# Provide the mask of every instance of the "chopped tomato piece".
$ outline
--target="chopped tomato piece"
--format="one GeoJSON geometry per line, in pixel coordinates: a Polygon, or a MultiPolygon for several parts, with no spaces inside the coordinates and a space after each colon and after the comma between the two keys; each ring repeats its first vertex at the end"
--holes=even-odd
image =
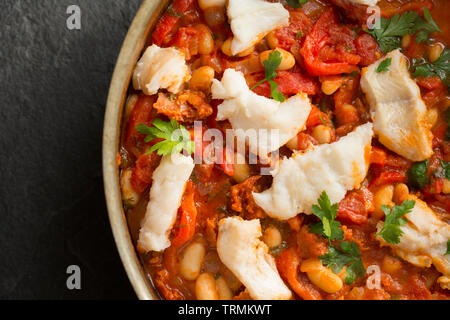
{"type": "Polygon", "coordinates": [[[180,19],[180,16],[187,12],[189,8],[194,4],[194,0],[175,0],[167,11],[160,20],[155,29],[152,35],[151,43],[161,46],[163,42],[173,29],[180,19]]]}
{"type": "Polygon", "coordinates": [[[417,82],[418,85],[426,89],[430,90],[437,89],[443,87],[443,83],[440,77],[436,76],[427,77],[425,78],[420,76],[416,78],[417,82]]]}
{"type": "Polygon", "coordinates": [[[194,192],[195,190],[192,182],[188,182],[186,188],[181,206],[179,210],[180,215],[179,224],[173,227],[176,228],[176,232],[175,236],[172,240],[171,245],[176,248],[179,248],[192,238],[195,233],[196,221],[197,215],[197,211],[194,198],[194,192]]]}
{"type": "MultiPolygon", "coordinates": [[[[286,95],[294,95],[302,92],[311,95],[318,93],[319,89],[317,82],[311,77],[303,74],[299,72],[283,71],[277,71],[278,76],[274,80],[278,85],[278,90],[282,93],[286,95]]],[[[270,86],[268,82],[264,82],[253,90],[256,93],[267,97],[271,97],[271,91],[270,86]]],[[[255,76],[256,83],[264,78],[263,73],[258,77],[259,81],[255,76]]]]}
{"type": "Polygon", "coordinates": [[[138,133],[136,129],[136,125],[142,124],[151,125],[156,116],[156,110],[153,109],[153,105],[156,99],[152,96],[148,96],[143,94],[139,96],[139,98],[131,112],[125,132],[124,139],[124,146],[137,158],[142,152],[143,147],[145,143],[144,140],[144,135],[138,133]]]}
{"type": "Polygon", "coordinates": [[[370,163],[373,164],[382,165],[384,166],[385,165],[387,156],[385,151],[382,149],[375,146],[373,146],[371,150],[370,157],[370,163]]]}
{"type": "Polygon", "coordinates": [[[406,182],[407,176],[406,177],[406,172],[398,171],[394,169],[389,169],[387,170],[382,172],[378,175],[373,178],[369,184],[370,188],[381,186],[387,184],[391,184],[403,182],[406,182]]]}
{"type": "Polygon", "coordinates": [[[334,75],[344,73],[350,73],[359,69],[356,65],[360,62],[361,58],[357,55],[353,41],[354,36],[354,32],[346,27],[338,24],[338,20],[333,8],[324,12],[315,24],[311,32],[307,35],[301,51],[305,64],[306,68],[310,74],[314,76],[327,75],[334,75]]]}
{"type": "Polygon", "coordinates": [[[143,193],[150,185],[152,181],[152,176],[154,171],[158,166],[160,162],[161,157],[156,154],[156,151],[147,155],[141,155],[136,162],[135,167],[132,169],[131,184],[134,190],[139,193],[143,193]]]}
{"type": "Polygon", "coordinates": [[[316,126],[320,124],[329,123],[329,119],[327,115],[323,112],[318,109],[315,105],[311,105],[312,107],[311,111],[307,120],[306,125],[309,128],[316,126]]]}
{"type": "Polygon", "coordinates": [[[304,36],[310,32],[313,25],[312,21],[301,11],[290,11],[290,17],[289,26],[277,29],[275,32],[275,36],[278,41],[278,47],[289,51],[292,45],[298,41],[301,42],[304,38],[304,36]]]}
{"type": "Polygon", "coordinates": [[[371,192],[365,188],[357,191],[352,191],[347,194],[345,198],[339,203],[339,210],[336,218],[340,221],[350,223],[361,225],[367,222],[369,210],[373,209],[373,196],[371,192]]]}

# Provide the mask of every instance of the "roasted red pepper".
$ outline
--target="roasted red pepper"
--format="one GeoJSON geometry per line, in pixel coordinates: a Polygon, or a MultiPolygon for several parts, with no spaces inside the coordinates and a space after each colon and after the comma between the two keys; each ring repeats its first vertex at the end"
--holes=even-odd
{"type": "Polygon", "coordinates": [[[195,233],[197,213],[194,196],[195,190],[192,182],[188,182],[186,188],[181,206],[179,210],[180,215],[179,224],[174,226],[175,230],[176,229],[174,238],[172,239],[171,246],[175,248],[179,248],[192,238],[195,233]]]}
{"type": "Polygon", "coordinates": [[[314,76],[327,75],[333,75],[345,73],[350,73],[359,69],[356,65],[360,62],[361,58],[356,53],[355,46],[353,42],[354,38],[354,32],[346,27],[338,24],[338,20],[334,10],[331,9],[324,12],[315,24],[311,32],[307,35],[301,51],[305,64],[306,68],[310,74],[314,76]]]}

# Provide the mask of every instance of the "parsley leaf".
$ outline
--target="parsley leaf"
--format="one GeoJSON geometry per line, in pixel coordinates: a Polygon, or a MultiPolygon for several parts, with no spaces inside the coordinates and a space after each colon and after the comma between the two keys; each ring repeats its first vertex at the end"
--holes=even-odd
{"type": "Polygon", "coordinates": [[[379,44],[382,51],[386,53],[400,47],[401,37],[405,35],[411,31],[418,17],[417,13],[413,11],[409,12],[406,12],[401,15],[397,14],[388,19],[382,17],[380,21],[380,28],[373,29],[364,31],[370,34],[376,39],[379,44]]]}
{"type": "Polygon", "coordinates": [[[400,238],[403,234],[403,231],[399,227],[404,225],[408,222],[403,216],[409,213],[413,209],[415,205],[415,201],[411,200],[406,200],[400,205],[395,205],[392,209],[388,206],[382,205],[381,208],[384,213],[386,217],[385,222],[380,232],[375,235],[379,235],[387,242],[391,244],[397,244],[400,242],[400,238]]]}
{"type": "Polygon", "coordinates": [[[423,42],[428,40],[432,32],[442,32],[436,24],[431,15],[428,9],[424,7],[424,19],[419,16],[417,12],[411,11],[406,12],[400,15],[396,14],[390,18],[381,18],[380,23],[380,28],[367,30],[364,30],[373,36],[379,44],[382,51],[386,53],[391,51],[400,47],[401,37],[407,34],[416,35],[415,39],[418,42],[423,42]]]}
{"type": "Polygon", "coordinates": [[[290,5],[292,7],[297,8],[301,8],[303,4],[307,3],[310,0],[286,0],[289,6],[290,5]]]}
{"type": "Polygon", "coordinates": [[[296,39],[299,39],[303,37],[303,33],[301,29],[299,32],[298,30],[298,33],[296,35],[296,39]]]}
{"type": "Polygon", "coordinates": [[[312,213],[322,221],[310,226],[310,233],[320,234],[328,239],[331,244],[331,240],[342,240],[344,237],[343,230],[339,227],[341,226],[340,222],[336,221],[335,220],[338,210],[338,204],[331,205],[331,203],[327,194],[324,190],[318,200],[318,205],[312,205],[312,213]]]}
{"type": "Polygon", "coordinates": [[[443,255],[449,255],[450,253],[450,240],[448,240],[447,243],[447,250],[445,254],[443,255]]]}
{"type": "Polygon", "coordinates": [[[421,189],[425,187],[428,184],[429,180],[427,176],[428,164],[428,160],[424,160],[426,161],[418,162],[414,163],[412,167],[408,170],[408,182],[412,184],[414,186],[421,189]]]}
{"type": "Polygon", "coordinates": [[[365,273],[365,269],[361,259],[360,252],[358,247],[355,242],[344,241],[340,243],[340,248],[333,246],[329,247],[328,253],[319,257],[319,258],[323,264],[332,270],[335,274],[339,274],[344,267],[346,267],[347,276],[345,280],[345,284],[351,284],[359,277],[364,277],[365,273]]]}
{"type": "Polygon", "coordinates": [[[166,122],[160,119],[156,119],[152,124],[152,127],[142,124],[136,125],[136,130],[140,133],[146,135],[145,140],[143,140],[147,143],[155,139],[164,139],[151,147],[147,154],[157,151],[157,155],[164,156],[173,153],[179,153],[184,149],[191,155],[194,151],[194,142],[190,139],[190,134],[183,125],[178,124],[178,122],[172,119],[170,122],[166,122]]]}
{"type": "Polygon", "coordinates": [[[265,70],[265,78],[252,87],[251,90],[255,89],[257,87],[266,81],[268,81],[270,85],[272,98],[277,101],[284,102],[285,98],[283,94],[278,91],[278,84],[272,80],[277,77],[276,69],[278,68],[281,63],[282,59],[280,51],[275,50],[269,54],[268,60],[264,60],[263,62],[265,70]]]}
{"type": "Polygon", "coordinates": [[[388,58],[380,62],[380,63],[376,70],[377,73],[386,72],[388,71],[392,61],[392,58],[388,58]]]}
{"type": "Polygon", "coordinates": [[[416,33],[415,40],[419,43],[428,41],[429,38],[431,33],[438,32],[442,32],[437,25],[433,19],[427,7],[423,7],[424,15],[425,20],[419,17],[416,22],[412,30],[412,33],[416,33]]]}
{"type": "Polygon", "coordinates": [[[444,175],[446,179],[450,180],[450,162],[445,162],[441,160],[440,159],[440,163],[443,171],[443,175],[444,175]]]}
{"type": "Polygon", "coordinates": [[[450,62],[449,64],[450,56],[450,48],[445,48],[441,54],[438,60],[432,63],[425,63],[414,66],[415,70],[413,74],[414,77],[421,76],[423,77],[438,76],[443,80],[444,85],[449,86],[450,84],[450,79],[449,75],[450,71],[450,62]]]}

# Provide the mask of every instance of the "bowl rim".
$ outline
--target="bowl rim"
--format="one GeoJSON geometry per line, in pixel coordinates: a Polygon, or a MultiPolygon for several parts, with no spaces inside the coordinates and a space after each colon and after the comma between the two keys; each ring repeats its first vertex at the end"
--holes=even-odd
{"type": "Polygon", "coordinates": [[[122,203],[117,160],[121,130],[122,115],[125,101],[128,91],[133,70],[146,44],[151,31],[170,1],[171,0],[144,0],[139,9],[129,29],[119,54],[111,81],[107,101],[104,119],[102,155],[104,189],[109,220],[116,246],[130,282],[138,298],[142,300],[158,300],[159,296],[150,281],[143,268],[132,241],[122,203]]]}

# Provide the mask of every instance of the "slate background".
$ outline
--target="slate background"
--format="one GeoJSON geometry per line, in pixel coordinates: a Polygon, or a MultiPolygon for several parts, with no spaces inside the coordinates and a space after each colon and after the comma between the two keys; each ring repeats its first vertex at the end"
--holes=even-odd
{"type": "Polygon", "coordinates": [[[101,156],[102,126],[108,87],[118,53],[125,35],[139,5],[140,0],[0,0],[0,259],[0,299],[136,299],[135,295],[128,281],[117,254],[108,222],[102,183],[101,156]],[[66,267],[73,264],[80,265],[82,272],[82,291],[70,291],[66,289],[66,267]],[[79,5],[82,12],[82,30],[70,32],[66,27],[67,7],[73,4],[79,5]]]}

